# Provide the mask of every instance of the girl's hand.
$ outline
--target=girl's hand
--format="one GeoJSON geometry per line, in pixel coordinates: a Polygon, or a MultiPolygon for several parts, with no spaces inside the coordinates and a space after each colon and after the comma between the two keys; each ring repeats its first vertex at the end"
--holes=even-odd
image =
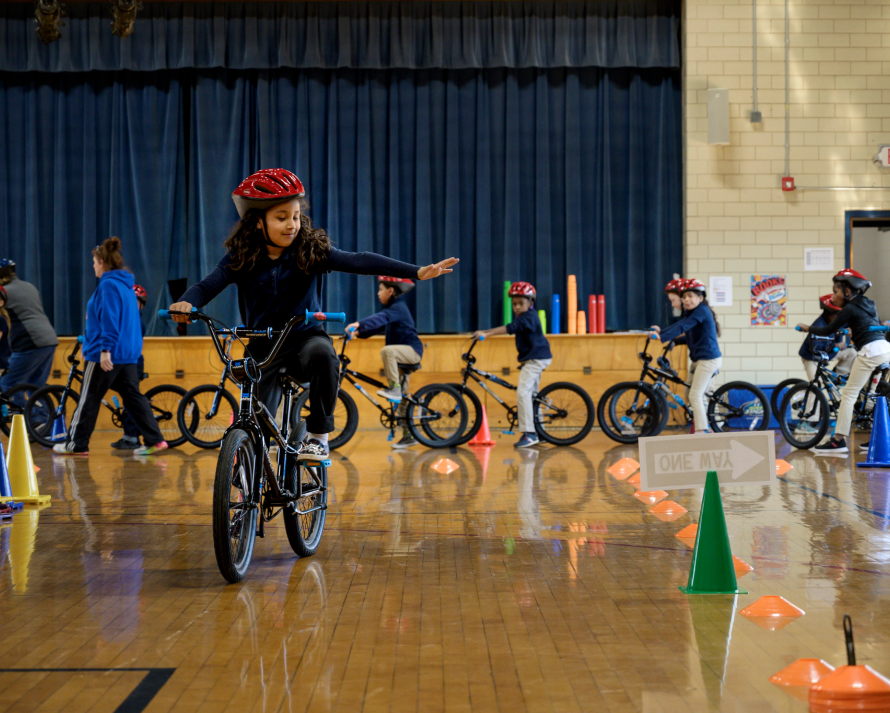
{"type": "Polygon", "coordinates": [[[650,327],[650,332],[652,332],[656,334],[656,335],[660,335],[660,327],[656,325],[654,325],[650,327]]]}
{"type": "Polygon", "coordinates": [[[799,323],[797,326],[798,329],[803,332],[808,332],[809,330],[809,325],[803,323],[799,323]]]}
{"type": "MultiPolygon", "coordinates": [[[[193,305],[187,302],[178,302],[171,305],[168,309],[170,311],[187,312],[185,313],[191,312],[193,305]]],[[[174,322],[185,323],[191,323],[191,319],[185,315],[172,314],[171,316],[174,322]]]]}
{"type": "Polygon", "coordinates": [[[114,369],[114,365],[112,361],[110,352],[102,351],[100,359],[100,368],[104,371],[108,372],[114,369]]]}
{"type": "Polygon", "coordinates": [[[346,331],[349,332],[357,331],[359,328],[359,322],[354,322],[346,326],[346,331]]]}
{"type": "Polygon", "coordinates": [[[479,330],[474,333],[473,336],[474,339],[478,339],[486,337],[487,335],[485,330],[479,330]]]}
{"type": "Polygon", "coordinates": [[[452,257],[437,263],[423,267],[418,270],[417,278],[422,281],[435,278],[453,271],[451,267],[459,262],[459,259],[452,257]]]}

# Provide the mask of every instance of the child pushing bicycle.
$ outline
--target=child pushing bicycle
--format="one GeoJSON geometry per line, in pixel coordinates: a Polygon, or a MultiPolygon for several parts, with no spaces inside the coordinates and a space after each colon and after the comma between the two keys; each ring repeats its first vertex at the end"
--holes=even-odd
{"type": "MultiPolygon", "coordinates": [[[[387,389],[378,390],[377,394],[399,405],[398,416],[404,418],[407,404],[402,401],[402,394],[409,392],[410,372],[400,370],[400,364],[419,365],[423,354],[423,346],[417,332],[414,320],[402,297],[415,287],[414,280],[387,276],[378,276],[378,299],[384,306],[383,310],[347,326],[347,330],[354,333],[358,338],[364,339],[381,333],[385,333],[385,345],[380,352],[388,385],[387,389]]],[[[417,444],[402,420],[402,438],[391,446],[396,449],[407,448],[417,444]]]]}
{"type": "Polygon", "coordinates": [[[514,320],[507,325],[478,331],[473,336],[479,338],[504,334],[514,335],[521,368],[517,392],[517,408],[521,438],[513,446],[517,448],[527,448],[540,444],[534,425],[534,413],[532,403],[533,394],[538,391],[542,372],[552,363],[552,355],[549,343],[544,334],[540,320],[534,308],[536,297],[535,287],[527,282],[514,282],[507,293],[511,297],[514,320]]]}

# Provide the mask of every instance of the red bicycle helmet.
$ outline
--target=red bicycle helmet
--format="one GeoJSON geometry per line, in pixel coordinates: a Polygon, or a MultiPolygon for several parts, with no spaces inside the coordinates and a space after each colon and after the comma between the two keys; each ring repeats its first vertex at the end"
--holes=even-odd
{"type": "Polygon", "coordinates": [[[507,295],[511,297],[518,296],[532,299],[536,299],[536,291],[533,285],[527,282],[515,282],[511,284],[507,295]]]}
{"type": "Polygon", "coordinates": [[[399,278],[387,276],[378,276],[378,282],[382,283],[386,283],[390,285],[401,294],[405,294],[415,287],[415,283],[413,280],[406,278],[399,278]]]}
{"type": "Polygon", "coordinates": [[[147,293],[145,289],[140,285],[136,284],[133,289],[138,301],[144,304],[147,302],[147,293]]]}
{"type": "Polygon", "coordinates": [[[828,294],[820,297],[819,299],[820,305],[822,309],[834,312],[839,312],[841,308],[835,305],[833,301],[833,294],[828,294]]]}
{"type": "Polygon", "coordinates": [[[683,278],[675,278],[668,282],[665,288],[665,293],[671,293],[680,294],[680,288],[685,281],[683,278]]]}
{"type": "Polygon", "coordinates": [[[865,293],[873,284],[857,271],[850,268],[844,268],[833,277],[833,281],[849,285],[853,289],[865,293]]]}
{"type": "Polygon", "coordinates": [[[4,303],[9,301],[8,300],[8,296],[4,286],[0,286],[0,299],[2,299],[4,303]]]}
{"type": "Polygon", "coordinates": [[[232,197],[239,215],[243,218],[247,211],[252,208],[267,209],[273,206],[305,195],[305,189],[299,178],[291,172],[285,169],[263,169],[245,178],[233,192],[232,197]]]}
{"type": "Polygon", "coordinates": [[[706,293],[706,286],[700,280],[692,278],[694,279],[688,279],[682,280],[682,284],[680,287],[680,294],[690,291],[698,292],[703,295],[706,293]]]}

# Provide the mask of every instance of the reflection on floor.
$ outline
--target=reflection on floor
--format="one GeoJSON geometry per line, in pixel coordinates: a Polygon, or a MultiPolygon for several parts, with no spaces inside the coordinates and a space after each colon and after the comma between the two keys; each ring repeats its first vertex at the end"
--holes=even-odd
{"type": "Polygon", "coordinates": [[[366,430],[333,458],[328,525],[318,554],[303,561],[293,557],[279,519],[258,542],[247,580],[227,586],[217,571],[209,525],[216,451],[176,450],[142,461],[110,451],[111,434],[97,434],[89,458],[55,458],[35,447],[41,492],[52,495],[51,507],[20,513],[0,531],[0,688],[0,710],[131,711],[148,711],[647,711],[805,711],[807,706],[766,681],[798,657],[821,658],[836,666],[845,662],[841,621],[845,612],[853,616],[859,661],[890,675],[890,471],[850,471],[851,459],[819,458],[778,445],[780,455],[793,466],[773,488],[725,489],[723,498],[734,555],[754,567],[740,582],[751,593],[734,596],[686,596],[677,589],[688,577],[691,549],[674,534],[697,519],[701,491],[671,491],[668,497],[690,511],[672,522],[654,517],[630,484],[605,472],[615,461],[638,454],[595,433],[579,447],[516,452],[506,436],[492,449],[392,452],[378,430],[366,430]],[[781,595],[807,613],[778,631],[764,630],[735,613],[763,595],[781,595]]]}

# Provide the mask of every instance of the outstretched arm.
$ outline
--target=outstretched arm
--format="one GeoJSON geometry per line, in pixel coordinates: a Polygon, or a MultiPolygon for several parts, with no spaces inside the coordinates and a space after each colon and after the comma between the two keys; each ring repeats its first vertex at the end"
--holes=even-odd
{"type": "Polygon", "coordinates": [[[459,258],[451,257],[434,264],[419,268],[417,276],[419,280],[424,280],[433,279],[442,275],[450,273],[454,270],[450,269],[459,262],[459,258]]]}

